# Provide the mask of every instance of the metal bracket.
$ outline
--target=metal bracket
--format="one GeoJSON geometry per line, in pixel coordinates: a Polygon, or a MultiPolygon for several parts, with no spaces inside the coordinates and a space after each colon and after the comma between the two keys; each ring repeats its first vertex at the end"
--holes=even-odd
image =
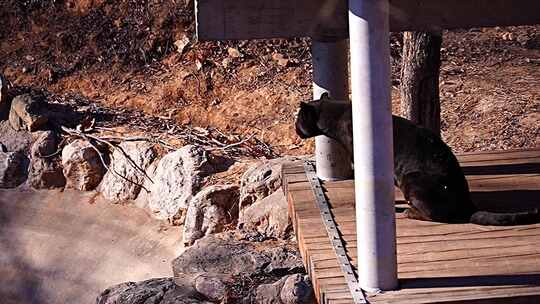
{"type": "Polygon", "coordinates": [[[323,192],[321,184],[316,174],[315,167],[311,161],[304,161],[304,168],[307,178],[311,185],[316,201],[318,207],[329,238],[341,268],[355,304],[366,304],[368,303],[362,290],[359,285],[358,280],[353,270],[351,262],[346,252],[343,240],[340,234],[326,198],[323,192]]]}

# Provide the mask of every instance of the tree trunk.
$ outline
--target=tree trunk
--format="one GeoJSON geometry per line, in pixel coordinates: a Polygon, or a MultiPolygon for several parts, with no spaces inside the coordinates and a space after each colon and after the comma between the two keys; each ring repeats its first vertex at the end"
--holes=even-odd
{"type": "Polygon", "coordinates": [[[401,115],[416,123],[429,129],[440,135],[440,111],[439,88],[440,56],[440,51],[442,40],[442,33],[412,32],[404,32],[403,42],[404,46],[403,49],[400,92],[401,98],[401,115]]]}

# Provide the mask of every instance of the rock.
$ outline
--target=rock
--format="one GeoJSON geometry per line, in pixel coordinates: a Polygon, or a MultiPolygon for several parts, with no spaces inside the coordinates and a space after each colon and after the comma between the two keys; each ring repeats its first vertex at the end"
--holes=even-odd
{"type": "Polygon", "coordinates": [[[239,187],[232,185],[214,185],[204,189],[192,198],[188,208],[184,225],[183,238],[184,244],[188,246],[192,245],[194,241],[210,234],[224,231],[227,225],[231,224],[238,219],[238,209],[239,187]]]}
{"type": "Polygon", "coordinates": [[[209,277],[205,275],[200,275],[195,278],[195,289],[200,293],[210,300],[214,302],[221,302],[226,296],[228,291],[228,287],[223,283],[221,279],[217,278],[211,276],[209,277]]]}
{"type": "Polygon", "coordinates": [[[0,73],[0,120],[2,120],[8,117],[10,108],[10,103],[9,103],[7,94],[8,92],[8,83],[4,76],[0,73]]]}
{"type": "Polygon", "coordinates": [[[128,282],[119,284],[106,289],[96,298],[96,304],[198,304],[200,303],[205,304],[210,302],[204,301],[202,296],[196,292],[193,288],[183,288],[175,285],[171,278],[157,278],[139,282],[128,282]]]}
{"type": "Polygon", "coordinates": [[[136,142],[124,142],[119,145],[119,148],[114,151],[111,158],[111,162],[109,166],[110,170],[106,173],[100,185],[99,189],[105,198],[114,202],[122,202],[136,199],[146,178],[144,173],[134,167],[133,163],[142,170],[146,171],[147,168],[157,156],[157,154],[152,144],[144,141],[136,142]],[[130,182],[116,174],[119,174],[131,181],[130,182]]]}
{"type": "Polygon", "coordinates": [[[105,173],[105,169],[96,150],[86,141],[82,140],[77,140],[64,147],[62,151],[62,161],[63,173],[66,179],[66,187],[84,191],[93,190],[101,181],[105,173]]]}
{"type": "Polygon", "coordinates": [[[257,287],[256,294],[256,303],[261,304],[282,304],[280,299],[280,295],[281,289],[285,281],[283,278],[272,284],[262,284],[257,287]]]}
{"type": "Polygon", "coordinates": [[[515,38],[515,34],[511,32],[504,32],[503,34],[502,32],[502,36],[501,34],[503,40],[514,40],[515,38]]]}
{"type": "Polygon", "coordinates": [[[289,61],[289,60],[285,58],[283,54],[278,53],[274,53],[272,56],[272,60],[274,60],[279,65],[283,67],[285,67],[288,65],[289,61]]]}
{"type": "Polygon", "coordinates": [[[172,261],[174,277],[184,277],[187,275],[201,275],[205,274],[209,277],[220,277],[224,282],[224,278],[231,278],[235,276],[251,276],[257,274],[264,274],[268,275],[277,274],[292,273],[297,272],[303,269],[303,265],[299,252],[294,246],[289,243],[278,241],[267,241],[260,243],[251,242],[237,239],[232,231],[210,235],[196,241],[194,245],[186,249],[183,254],[172,261]]]}
{"type": "Polygon", "coordinates": [[[9,121],[0,121],[0,141],[7,149],[7,151],[16,152],[21,152],[27,155],[30,151],[30,148],[34,140],[32,135],[33,134],[27,131],[17,131],[12,128],[9,121]]]}
{"type": "Polygon", "coordinates": [[[253,303],[255,299],[257,286],[263,283],[276,281],[285,275],[301,272],[304,270],[301,258],[296,246],[287,242],[273,240],[257,243],[239,239],[233,231],[210,235],[196,241],[194,245],[188,248],[172,262],[175,283],[180,286],[195,286],[197,291],[212,300],[228,303],[253,303]]]}
{"type": "Polygon", "coordinates": [[[237,48],[229,47],[227,50],[228,53],[231,58],[235,58],[242,57],[242,55],[241,53],[237,48]]]}
{"type": "Polygon", "coordinates": [[[28,162],[27,158],[20,152],[0,152],[0,188],[14,188],[18,186],[23,183],[27,176],[27,172],[28,162]]]}
{"type": "Polygon", "coordinates": [[[279,158],[266,161],[256,164],[247,170],[242,177],[240,195],[240,215],[245,208],[262,199],[281,187],[281,167],[284,162],[301,161],[306,157],[298,157],[286,156],[288,157],[279,158]]]}
{"type": "Polygon", "coordinates": [[[181,54],[185,51],[184,50],[191,40],[189,38],[184,32],[179,39],[174,42],[174,44],[177,48],[177,52],[181,54]]]}
{"type": "Polygon", "coordinates": [[[150,179],[146,178],[144,179],[143,184],[144,188],[142,188],[134,202],[135,206],[139,207],[140,208],[147,208],[148,206],[149,192],[146,191],[150,189],[151,189],[155,176],[156,169],[159,162],[159,159],[155,159],[146,169],[146,174],[150,179]]]}
{"type": "Polygon", "coordinates": [[[54,155],[57,151],[57,136],[51,131],[43,131],[38,134],[37,138],[31,148],[30,159],[30,169],[27,182],[28,185],[36,189],[47,189],[65,186],[66,182],[60,162],[60,158],[54,155]]]}
{"type": "Polygon", "coordinates": [[[9,116],[9,120],[13,129],[18,131],[20,130],[35,131],[44,126],[48,120],[47,116],[43,115],[42,111],[44,107],[43,103],[35,99],[29,94],[24,94],[15,97],[12,101],[9,116]]]}
{"type": "Polygon", "coordinates": [[[50,131],[41,131],[36,134],[34,142],[31,147],[30,154],[33,158],[35,156],[39,157],[48,156],[54,154],[57,150],[57,138],[54,132],[50,131]]]}
{"type": "Polygon", "coordinates": [[[283,304],[310,304],[315,302],[314,293],[313,288],[308,276],[299,274],[294,274],[284,278],[284,283],[280,293],[280,299],[283,304]]]}
{"type": "Polygon", "coordinates": [[[222,67],[224,68],[228,68],[232,61],[232,59],[228,57],[227,57],[223,59],[221,65],[222,63],[222,67]]]}
{"type": "Polygon", "coordinates": [[[42,159],[32,159],[31,161],[30,170],[27,182],[30,187],[37,189],[42,189],[61,188],[65,186],[66,182],[61,165],[56,161],[49,161],[42,159]]]}
{"type": "Polygon", "coordinates": [[[197,59],[195,60],[195,64],[197,71],[200,71],[201,70],[203,66],[203,62],[201,60],[197,59]]]}
{"type": "Polygon", "coordinates": [[[288,214],[288,204],[281,188],[277,190],[277,191],[246,208],[238,220],[238,226],[241,231],[247,234],[251,234],[253,233],[262,235],[265,238],[279,238],[284,239],[289,237],[292,227],[288,214]]]}
{"type": "Polygon", "coordinates": [[[258,287],[256,293],[256,302],[262,304],[310,304],[315,302],[312,285],[307,275],[297,274],[291,274],[293,275],[286,276],[271,284],[263,284],[258,287]]]}
{"type": "Polygon", "coordinates": [[[188,145],[174,152],[168,154],[161,159],[158,164],[155,172],[154,181],[149,190],[148,201],[148,206],[157,218],[162,219],[166,219],[176,224],[183,224],[182,215],[187,208],[193,196],[199,191],[204,179],[213,169],[209,163],[205,151],[200,147],[193,145],[188,145]]]}

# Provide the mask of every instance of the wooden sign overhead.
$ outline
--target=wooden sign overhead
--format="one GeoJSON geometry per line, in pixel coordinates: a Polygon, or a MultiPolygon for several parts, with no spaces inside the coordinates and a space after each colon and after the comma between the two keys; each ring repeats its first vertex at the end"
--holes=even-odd
{"type": "MultiPolygon", "coordinates": [[[[199,40],[228,40],[301,37],[309,36],[321,39],[344,38],[348,37],[348,21],[347,0],[196,0],[197,35],[199,40]]],[[[540,0],[390,0],[390,31],[419,30],[432,30],[495,26],[540,24],[540,0]]]]}
{"type": "Polygon", "coordinates": [[[332,0],[328,1],[314,0],[196,0],[196,17],[198,40],[217,40],[271,38],[283,38],[312,36],[316,30],[324,28],[329,36],[348,37],[347,0],[332,0]]]}

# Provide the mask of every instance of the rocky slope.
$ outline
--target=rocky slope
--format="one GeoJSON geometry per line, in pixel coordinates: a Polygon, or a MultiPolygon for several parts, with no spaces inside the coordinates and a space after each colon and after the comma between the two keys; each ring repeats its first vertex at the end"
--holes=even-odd
{"type": "MultiPolygon", "coordinates": [[[[281,154],[303,154],[312,150],[312,142],[302,142],[295,136],[292,124],[299,100],[309,99],[311,92],[309,39],[218,42],[198,42],[194,40],[194,30],[192,1],[140,1],[118,0],[21,1],[7,0],[0,3],[0,69],[19,90],[37,90],[48,93],[61,102],[72,101],[89,105],[96,104],[117,109],[141,111],[164,119],[150,126],[168,130],[174,127],[192,126],[216,128],[227,134],[246,136],[253,134],[281,154]]],[[[445,31],[442,58],[441,92],[443,136],[456,151],[466,151],[538,146],[540,137],[537,125],[540,97],[540,34],[538,26],[445,31]]],[[[392,36],[393,85],[399,85],[400,39],[398,34],[392,36]]],[[[131,130],[146,130],[150,127],[142,121],[128,125],[131,130]]],[[[394,89],[394,109],[398,109],[399,99],[394,89]]]]}

